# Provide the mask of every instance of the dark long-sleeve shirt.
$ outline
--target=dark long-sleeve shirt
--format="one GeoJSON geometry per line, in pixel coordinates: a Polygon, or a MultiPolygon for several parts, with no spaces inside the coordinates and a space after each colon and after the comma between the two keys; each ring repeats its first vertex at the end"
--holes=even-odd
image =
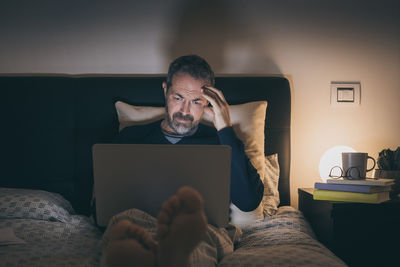
{"type": "MultiPolygon", "coordinates": [[[[264,187],[261,181],[258,173],[251,163],[244,151],[244,145],[236,136],[232,127],[227,127],[219,131],[212,127],[207,126],[201,123],[194,135],[183,137],[176,145],[193,144],[216,145],[228,145],[232,148],[231,165],[231,178],[230,195],[232,203],[243,211],[250,211],[257,208],[262,199],[264,187]]],[[[117,143],[144,144],[171,144],[166,138],[161,129],[161,120],[153,123],[149,124],[124,128],[117,137],[117,143]]]]}

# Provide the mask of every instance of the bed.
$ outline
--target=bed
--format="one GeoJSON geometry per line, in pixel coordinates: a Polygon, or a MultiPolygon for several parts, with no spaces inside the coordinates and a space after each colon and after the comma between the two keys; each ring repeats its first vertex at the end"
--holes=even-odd
{"type": "MultiPolygon", "coordinates": [[[[115,104],[119,101],[134,107],[160,107],[164,105],[161,83],[165,79],[163,75],[9,75],[0,77],[1,110],[0,117],[3,127],[0,135],[2,139],[0,185],[0,230],[4,237],[0,241],[0,265],[9,266],[98,266],[101,254],[103,229],[98,228],[90,217],[93,181],[91,151],[92,144],[112,142],[120,128],[121,114],[117,112],[115,104]]],[[[235,252],[222,260],[220,266],[343,266],[343,262],[317,241],[309,225],[301,213],[290,206],[290,145],[291,95],[289,82],[286,78],[277,76],[260,77],[238,76],[218,76],[216,80],[216,87],[222,90],[228,102],[233,106],[264,100],[268,103],[264,112],[262,152],[263,156],[277,155],[278,178],[275,182],[277,193],[273,195],[279,205],[273,213],[261,218],[239,221],[244,233],[242,240],[237,244],[235,252]]],[[[240,214],[245,217],[251,214],[240,214]]]]}

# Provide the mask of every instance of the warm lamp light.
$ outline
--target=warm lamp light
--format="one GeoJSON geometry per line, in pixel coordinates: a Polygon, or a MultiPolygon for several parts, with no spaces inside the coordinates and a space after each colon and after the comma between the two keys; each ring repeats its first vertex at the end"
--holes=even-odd
{"type": "MultiPolygon", "coordinates": [[[[336,146],[329,149],[324,153],[320,160],[319,165],[319,171],[321,179],[322,179],[324,183],[329,177],[330,170],[335,166],[338,166],[342,168],[342,152],[356,152],[353,148],[346,146],[341,146],[343,145],[339,146],[336,146]]],[[[340,173],[332,173],[332,175],[335,175],[340,176],[340,173]]],[[[336,171],[340,172],[339,170],[336,171]]]]}

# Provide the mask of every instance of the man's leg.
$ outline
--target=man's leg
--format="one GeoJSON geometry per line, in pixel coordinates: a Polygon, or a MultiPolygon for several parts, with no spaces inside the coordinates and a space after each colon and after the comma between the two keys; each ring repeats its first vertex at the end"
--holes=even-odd
{"type": "Polygon", "coordinates": [[[234,249],[234,244],[239,241],[242,234],[241,229],[235,225],[230,224],[225,228],[217,228],[211,225],[208,225],[206,234],[204,239],[196,248],[192,253],[190,259],[193,266],[204,267],[213,266],[217,266],[222,259],[229,254],[233,253],[234,249]]]}
{"type": "Polygon", "coordinates": [[[148,266],[155,266],[156,262],[161,266],[185,266],[189,265],[189,256],[203,238],[205,233],[207,224],[203,209],[203,202],[201,196],[194,189],[187,187],[183,187],[173,196],[163,204],[162,208],[157,221],[157,238],[159,242],[158,247],[150,233],[140,226],[132,223],[127,220],[119,221],[108,229],[106,234],[108,243],[104,253],[105,259],[108,266],[131,266],[135,265],[148,266]]]}

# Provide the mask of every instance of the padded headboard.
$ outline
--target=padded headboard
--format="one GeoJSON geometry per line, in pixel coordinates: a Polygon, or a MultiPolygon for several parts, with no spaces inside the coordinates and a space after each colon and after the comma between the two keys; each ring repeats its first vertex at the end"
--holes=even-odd
{"type": "MultiPolygon", "coordinates": [[[[36,188],[60,193],[70,200],[78,212],[88,215],[93,180],[92,173],[91,148],[94,143],[105,142],[112,142],[118,131],[118,122],[114,104],[116,100],[123,100],[131,104],[141,105],[164,106],[164,99],[161,85],[166,76],[143,75],[139,76],[91,75],[87,76],[67,75],[29,76],[13,75],[11,76],[0,76],[1,111],[0,118],[2,125],[1,136],[2,144],[0,162],[0,186],[36,188]]],[[[290,162],[290,127],[291,105],[290,87],[287,79],[282,77],[259,77],[229,76],[216,78],[216,87],[222,90],[229,104],[239,104],[251,101],[268,100],[265,135],[265,155],[278,153],[281,170],[279,184],[281,205],[290,205],[290,188],[289,184],[290,162]]]]}

